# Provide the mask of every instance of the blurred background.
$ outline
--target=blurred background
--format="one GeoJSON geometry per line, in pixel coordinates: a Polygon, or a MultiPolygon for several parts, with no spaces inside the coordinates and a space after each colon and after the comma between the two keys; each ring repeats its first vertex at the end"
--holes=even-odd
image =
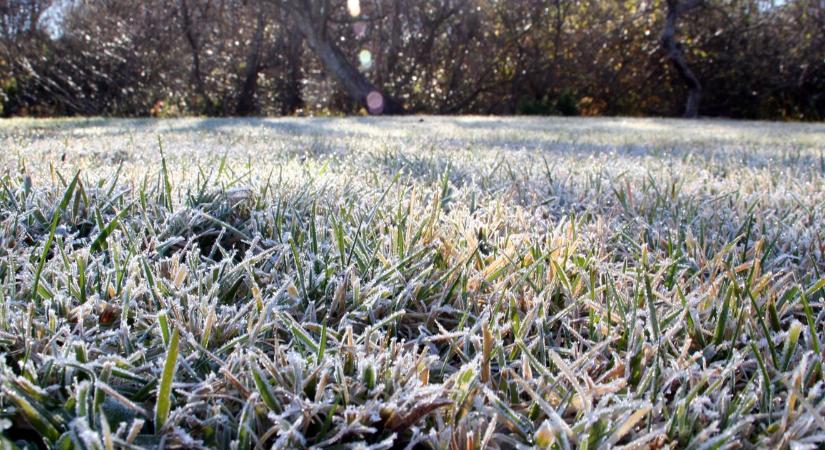
{"type": "Polygon", "coordinates": [[[0,0],[0,115],[5,116],[203,116],[381,114],[436,114],[702,116],[767,119],[818,120],[825,118],[825,0],[144,0],[0,0]]]}

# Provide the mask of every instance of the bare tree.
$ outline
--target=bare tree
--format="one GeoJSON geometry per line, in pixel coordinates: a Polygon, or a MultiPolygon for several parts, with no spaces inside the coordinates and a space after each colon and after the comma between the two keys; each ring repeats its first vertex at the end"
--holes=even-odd
{"type": "Polygon", "coordinates": [[[267,17],[262,8],[258,8],[258,14],[255,31],[246,60],[244,72],[241,78],[242,82],[235,111],[236,115],[248,115],[256,112],[255,96],[258,84],[258,76],[261,69],[261,54],[264,43],[264,35],[267,17]]]}
{"type": "MultiPolygon", "coordinates": [[[[182,30],[191,53],[192,61],[191,77],[194,83],[196,92],[203,104],[203,107],[209,112],[211,102],[205,87],[202,71],[200,54],[201,50],[201,41],[197,30],[199,26],[193,24],[192,13],[186,0],[179,0],[177,4],[177,11],[180,17],[182,30]]],[[[204,5],[207,10],[210,6],[210,2],[206,1],[204,5]]],[[[200,28],[204,27],[204,23],[200,23],[200,28]]],[[[203,14],[204,18],[207,14],[203,14]]]]}
{"type": "Polygon", "coordinates": [[[698,117],[700,103],[702,92],[702,86],[698,78],[691,69],[686,60],[681,45],[676,38],[678,19],[685,13],[702,5],[704,0],[666,0],[666,17],[663,32],[661,38],[662,45],[667,57],[671,61],[688,88],[688,97],[683,117],[694,118],[698,117]]]}
{"type": "Polygon", "coordinates": [[[304,40],[302,34],[296,30],[294,24],[287,24],[289,21],[287,12],[281,9],[279,21],[284,24],[278,35],[277,44],[272,47],[270,54],[263,63],[278,67],[280,71],[280,76],[276,85],[280,107],[280,114],[285,115],[293,114],[304,106],[303,94],[304,68],[304,40]]]}

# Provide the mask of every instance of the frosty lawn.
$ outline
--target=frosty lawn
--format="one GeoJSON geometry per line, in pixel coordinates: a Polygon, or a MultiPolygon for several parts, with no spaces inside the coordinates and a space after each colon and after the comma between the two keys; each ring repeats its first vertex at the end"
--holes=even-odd
{"type": "Polygon", "coordinates": [[[0,422],[6,442],[30,441],[60,448],[212,447],[507,448],[534,446],[553,448],[658,447],[717,448],[726,446],[815,448],[825,443],[825,382],[822,366],[825,320],[825,126],[742,122],[605,119],[514,119],[410,117],[395,119],[172,120],[0,121],[0,422]]]}

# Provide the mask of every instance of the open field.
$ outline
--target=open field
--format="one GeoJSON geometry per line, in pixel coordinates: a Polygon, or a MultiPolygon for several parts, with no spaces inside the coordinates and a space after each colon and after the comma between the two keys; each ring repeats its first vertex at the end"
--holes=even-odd
{"type": "Polygon", "coordinates": [[[825,379],[822,366],[825,326],[825,125],[618,119],[516,119],[407,117],[394,119],[0,121],[0,423],[6,442],[25,441],[63,448],[196,447],[243,448],[562,448],[816,448],[825,444],[825,379]]]}

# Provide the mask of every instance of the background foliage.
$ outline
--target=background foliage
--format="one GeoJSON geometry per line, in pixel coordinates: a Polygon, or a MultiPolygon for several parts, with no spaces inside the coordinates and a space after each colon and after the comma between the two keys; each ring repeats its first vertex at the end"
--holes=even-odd
{"type": "MultiPolygon", "coordinates": [[[[330,45],[369,82],[398,101],[406,111],[428,113],[638,115],[680,115],[688,90],[662,49],[661,38],[668,6],[679,1],[517,0],[205,0],[7,0],[0,8],[0,105],[3,115],[273,115],[365,112],[364,102],[350,95],[319,54],[317,42],[330,45]]],[[[678,18],[679,48],[703,87],[700,115],[740,118],[823,119],[825,111],[825,0],[704,0],[678,18]]]]}

